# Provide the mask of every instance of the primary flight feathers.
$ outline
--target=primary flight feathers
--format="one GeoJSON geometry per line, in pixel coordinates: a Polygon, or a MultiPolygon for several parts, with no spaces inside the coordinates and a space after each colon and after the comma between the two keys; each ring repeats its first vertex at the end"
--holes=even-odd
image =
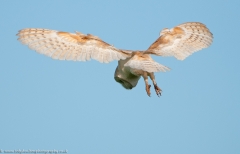
{"type": "Polygon", "coordinates": [[[130,52],[126,52],[118,49],[108,44],[97,37],[92,35],[85,35],[78,32],[76,34],[46,29],[38,29],[31,28],[27,29],[19,30],[18,36],[20,41],[24,44],[28,45],[30,49],[35,50],[40,53],[53,58],[54,59],[64,60],[85,61],[92,59],[90,58],[97,60],[101,62],[107,63],[111,61],[116,60],[124,59],[129,56],[130,52]]]}
{"type": "Polygon", "coordinates": [[[166,28],[161,31],[160,36],[148,49],[146,53],[154,54],[160,56],[173,56],[180,60],[183,60],[190,55],[195,52],[207,47],[211,45],[213,37],[212,33],[209,30],[204,24],[197,22],[188,22],[190,23],[185,23],[177,26],[171,29],[170,30],[166,28]]]}

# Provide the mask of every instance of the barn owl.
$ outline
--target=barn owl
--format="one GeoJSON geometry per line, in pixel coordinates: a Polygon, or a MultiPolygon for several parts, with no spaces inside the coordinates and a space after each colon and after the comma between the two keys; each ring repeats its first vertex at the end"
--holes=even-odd
{"type": "Polygon", "coordinates": [[[161,31],[159,37],[147,50],[141,51],[135,51],[119,49],[103,41],[99,37],[89,34],[86,35],[79,32],[71,33],[47,29],[29,28],[20,30],[17,35],[20,42],[26,45],[31,49],[39,53],[50,57],[54,59],[62,60],[85,61],[92,59],[94,59],[102,63],[108,63],[114,60],[118,60],[118,65],[115,71],[114,79],[126,89],[131,89],[135,87],[142,76],[145,83],[145,89],[148,96],[151,94],[150,89],[151,86],[148,82],[148,76],[152,80],[155,91],[158,96],[160,96],[162,91],[157,85],[154,74],[156,72],[165,72],[171,69],[154,61],[151,57],[151,55],[164,56],[173,56],[179,60],[183,60],[195,52],[210,46],[213,40],[213,35],[204,24],[197,22],[188,22],[179,25],[171,29],[165,28],[161,31]]]}

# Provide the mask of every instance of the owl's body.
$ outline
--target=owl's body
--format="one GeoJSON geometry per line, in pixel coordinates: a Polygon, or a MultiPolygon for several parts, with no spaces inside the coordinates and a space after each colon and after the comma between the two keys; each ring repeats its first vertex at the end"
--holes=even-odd
{"type": "Polygon", "coordinates": [[[177,26],[171,29],[163,29],[160,34],[160,37],[145,51],[134,51],[118,49],[95,36],[89,34],[85,35],[79,32],[73,33],[63,32],[45,29],[24,29],[19,31],[18,36],[20,41],[24,44],[28,45],[30,49],[36,50],[37,52],[53,58],[54,59],[64,60],[85,61],[92,59],[94,59],[100,62],[107,63],[118,59],[118,65],[115,71],[114,79],[127,89],[131,89],[136,86],[140,78],[143,77],[145,82],[147,94],[150,96],[150,85],[148,85],[148,76],[152,79],[157,96],[161,96],[161,90],[157,85],[154,75],[154,72],[164,72],[169,70],[169,68],[158,63],[153,60],[150,55],[153,54],[159,56],[173,56],[180,60],[183,60],[193,53],[211,45],[213,37],[210,31],[204,24],[197,22],[189,22],[177,26]]]}

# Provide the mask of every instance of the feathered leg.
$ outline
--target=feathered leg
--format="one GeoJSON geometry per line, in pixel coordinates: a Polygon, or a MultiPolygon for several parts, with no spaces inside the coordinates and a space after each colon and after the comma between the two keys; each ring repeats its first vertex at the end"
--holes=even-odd
{"type": "Polygon", "coordinates": [[[159,98],[161,95],[162,90],[158,87],[155,79],[154,73],[148,73],[153,83],[156,93],[158,96],[159,98]]]}
{"type": "Polygon", "coordinates": [[[147,72],[143,72],[143,75],[142,76],[144,79],[145,84],[146,88],[147,95],[150,97],[150,93],[151,95],[150,90],[151,85],[148,84],[148,76],[147,72]]]}

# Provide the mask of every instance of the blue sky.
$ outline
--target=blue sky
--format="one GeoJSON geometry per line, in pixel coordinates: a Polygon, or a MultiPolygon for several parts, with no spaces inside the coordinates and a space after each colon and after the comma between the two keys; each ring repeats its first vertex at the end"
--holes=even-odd
{"type": "Polygon", "coordinates": [[[68,153],[111,154],[135,153],[142,154],[150,153],[179,154],[227,154],[235,154],[240,153],[240,101],[239,91],[240,82],[239,63],[240,9],[240,1],[235,0],[225,1],[221,0],[215,1],[202,0],[197,1],[187,0],[175,1],[171,0],[165,1],[154,0],[142,1],[112,1],[108,0],[94,1],[70,1],[57,0],[45,1],[33,1],[29,0],[19,1],[2,1],[0,6],[1,32],[0,83],[0,101],[1,105],[0,120],[0,150],[30,149],[35,150],[68,150],[68,153]],[[153,94],[150,98],[146,95],[143,78],[139,82],[137,87],[131,90],[126,90],[113,79],[117,62],[102,64],[96,61],[85,62],[57,61],[39,54],[20,44],[17,40],[16,32],[24,28],[45,28],[71,32],[78,31],[95,35],[118,48],[137,50],[145,50],[158,38],[160,30],[166,27],[170,28],[182,23],[191,21],[197,21],[206,24],[215,37],[212,46],[194,54],[183,61],[179,61],[172,57],[152,57],[158,62],[171,68],[171,72],[155,74],[159,87],[164,91],[159,99],[151,88],[153,94]]]}

